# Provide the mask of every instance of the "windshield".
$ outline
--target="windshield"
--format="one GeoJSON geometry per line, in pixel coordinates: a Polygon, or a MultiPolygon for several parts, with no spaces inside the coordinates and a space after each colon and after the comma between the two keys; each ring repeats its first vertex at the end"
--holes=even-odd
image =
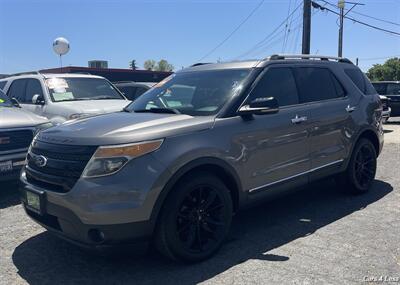
{"type": "Polygon", "coordinates": [[[51,78],[46,80],[46,84],[48,88],[51,97],[54,102],[68,101],[89,100],[97,100],[118,99],[125,100],[118,92],[114,86],[110,84],[107,80],[100,78],[94,78],[72,77],[68,78],[68,77],[63,78],[59,77],[57,78],[51,78]]]}
{"type": "Polygon", "coordinates": [[[13,106],[9,98],[0,90],[0,107],[11,107],[13,106]]]}
{"type": "Polygon", "coordinates": [[[223,107],[227,100],[240,91],[244,81],[250,73],[250,69],[233,69],[229,70],[203,71],[180,73],[174,74],[159,83],[132,103],[126,109],[127,111],[142,112],[161,112],[187,114],[193,116],[201,116],[214,115],[223,107]]]}

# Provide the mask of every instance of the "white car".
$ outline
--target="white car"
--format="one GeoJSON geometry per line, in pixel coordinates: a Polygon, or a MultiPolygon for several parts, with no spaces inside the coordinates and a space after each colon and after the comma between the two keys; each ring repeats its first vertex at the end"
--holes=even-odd
{"type": "Polygon", "coordinates": [[[30,111],[38,115],[46,117],[54,124],[60,124],[68,120],[91,116],[99,114],[115,112],[120,111],[131,102],[124,97],[119,90],[103,77],[83,74],[43,74],[34,72],[16,75],[0,80],[0,85],[4,85],[3,89],[9,98],[13,98],[17,100],[22,108],[30,111]]]}

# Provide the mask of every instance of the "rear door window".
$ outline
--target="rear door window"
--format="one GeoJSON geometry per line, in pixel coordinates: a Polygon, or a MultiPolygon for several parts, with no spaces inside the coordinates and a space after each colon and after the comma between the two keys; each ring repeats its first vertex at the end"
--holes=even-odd
{"type": "Polygon", "coordinates": [[[18,79],[13,81],[7,94],[9,97],[10,98],[14,98],[18,100],[18,102],[23,103],[25,103],[25,93],[27,80],[25,79],[18,79]]]}
{"type": "Polygon", "coordinates": [[[320,101],[333,99],[343,97],[345,96],[345,91],[341,85],[334,76],[330,70],[326,68],[312,67],[301,67],[295,68],[295,72],[299,90],[300,100],[301,103],[320,101]]]}
{"type": "Polygon", "coordinates": [[[299,100],[297,89],[293,73],[291,68],[282,68],[272,68],[268,69],[259,81],[249,97],[249,101],[252,101],[257,98],[273,97],[277,100],[280,107],[298,104],[299,100]]]}

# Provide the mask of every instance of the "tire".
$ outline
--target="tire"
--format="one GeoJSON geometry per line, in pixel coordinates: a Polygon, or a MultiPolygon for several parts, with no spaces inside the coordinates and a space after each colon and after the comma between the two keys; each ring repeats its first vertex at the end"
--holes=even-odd
{"type": "Polygon", "coordinates": [[[233,208],[230,192],[222,181],[211,173],[203,172],[197,172],[186,176],[177,184],[168,196],[160,213],[156,231],[155,241],[158,251],[168,258],[174,260],[192,263],[201,261],[210,257],[218,251],[227,235],[231,224],[233,208]]]}
{"type": "Polygon", "coordinates": [[[375,177],[377,165],[377,156],[375,148],[371,141],[362,137],[358,142],[354,149],[346,171],[342,174],[337,177],[337,181],[341,188],[347,192],[354,194],[362,194],[368,192],[375,177]]]}

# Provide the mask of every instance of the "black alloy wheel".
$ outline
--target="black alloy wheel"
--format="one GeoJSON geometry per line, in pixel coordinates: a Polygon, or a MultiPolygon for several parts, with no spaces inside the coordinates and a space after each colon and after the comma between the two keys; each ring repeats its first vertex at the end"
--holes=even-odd
{"type": "Polygon", "coordinates": [[[214,254],[221,246],[229,230],[232,218],[232,200],[229,190],[221,180],[211,173],[205,172],[200,172],[189,174],[176,185],[168,197],[162,209],[158,222],[156,236],[156,245],[159,251],[169,258],[187,262],[197,262],[208,258],[214,254]]]}

